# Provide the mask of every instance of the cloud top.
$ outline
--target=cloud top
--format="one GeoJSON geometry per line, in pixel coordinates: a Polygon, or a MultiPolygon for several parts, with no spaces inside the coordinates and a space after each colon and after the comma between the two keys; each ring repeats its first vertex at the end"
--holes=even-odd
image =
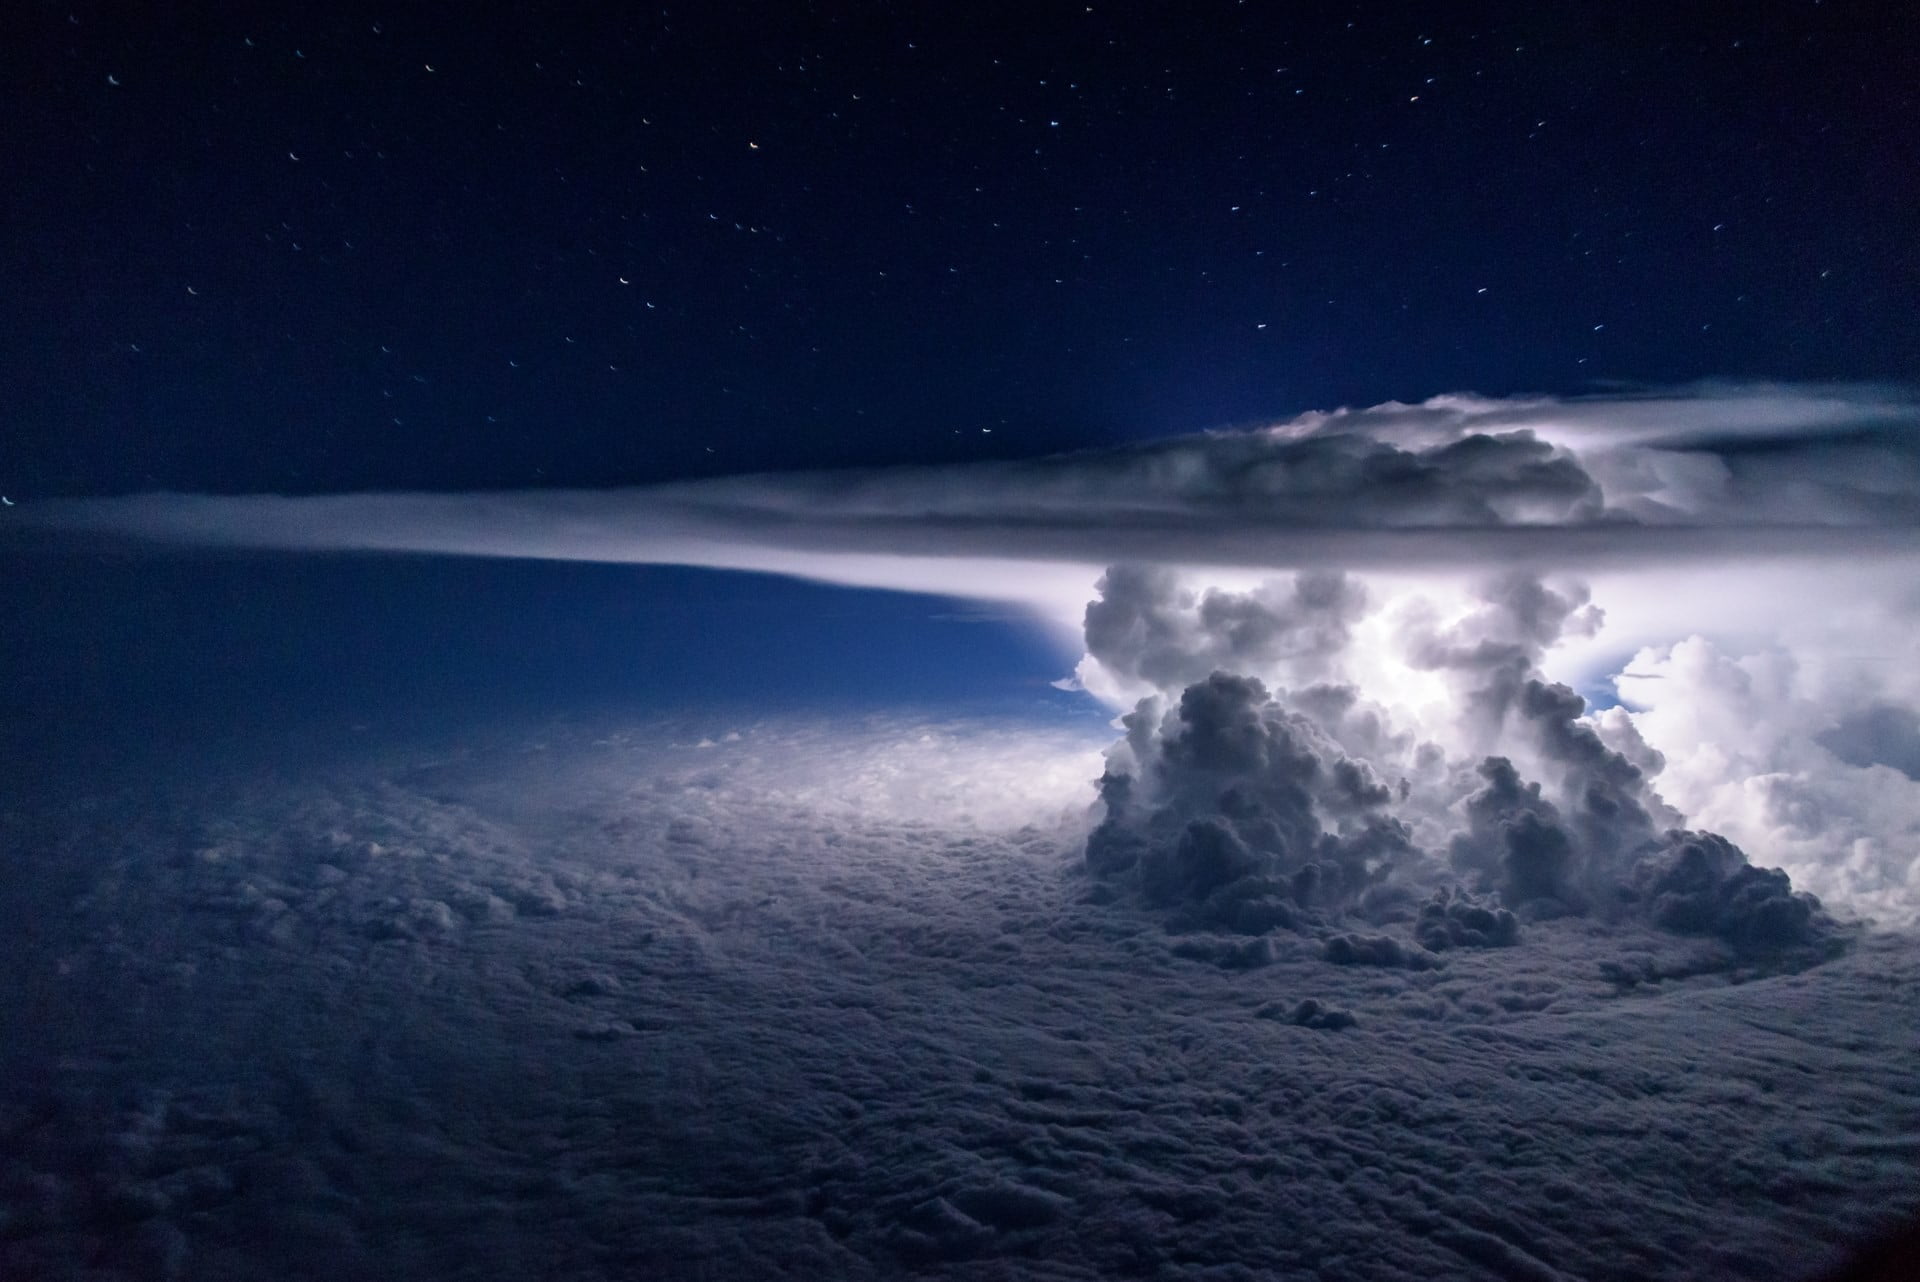
{"type": "Polygon", "coordinates": [[[1280,568],[1484,566],[1491,563],[1593,568],[1729,556],[1806,556],[1907,550],[1920,530],[1920,400],[1895,388],[1737,386],[1670,393],[1497,400],[1463,396],[1306,415],[1265,429],[1208,433],[1021,461],[731,477],[635,489],[282,497],[161,494],[20,504],[9,516],[23,524],[206,545],[294,549],[376,550],[709,566],[793,573],[840,582],[872,582],[875,560],[1053,561],[1093,567],[1120,561],[1280,568]]]}

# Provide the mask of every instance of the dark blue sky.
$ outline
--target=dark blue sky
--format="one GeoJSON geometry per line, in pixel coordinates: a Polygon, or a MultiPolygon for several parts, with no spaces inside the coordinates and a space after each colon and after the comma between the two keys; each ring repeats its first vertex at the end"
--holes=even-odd
{"type": "Polygon", "coordinates": [[[9,93],[0,303],[0,492],[22,494],[610,485],[756,469],[1019,455],[1450,390],[1570,392],[1615,380],[1910,378],[1920,375],[1920,239],[1912,233],[1920,154],[1912,25],[1873,5],[1434,7],[1208,3],[1177,6],[739,5],[447,7],[404,5],[10,6],[0,47],[9,93]]]}
{"type": "Polygon", "coordinates": [[[547,715],[692,712],[710,729],[798,708],[855,716],[879,710],[1082,721],[1097,729],[1107,718],[1091,701],[1049,687],[1072,663],[1037,625],[975,603],[837,588],[766,576],[662,567],[398,556],[175,555],[51,547],[0,560],[9,623],[0,633],[0,755],[21,768],[126,751],[171,757],[195,745],[240,740],[251,754],[277,742],[365,745],[416,729],[484,726],[547,715]]]}

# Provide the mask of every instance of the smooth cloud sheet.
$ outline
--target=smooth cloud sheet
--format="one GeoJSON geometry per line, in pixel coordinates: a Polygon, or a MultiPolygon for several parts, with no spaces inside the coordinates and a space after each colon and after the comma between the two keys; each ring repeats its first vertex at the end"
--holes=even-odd
{"type": "Polygon", "coordinates": [[[24,524],[208,545],[294,549],[373,550],[689,565],[769,571],[862,585],[1030,600],[1005,572],[1006,561],[1101,566],[1118,560],[1264,568],[1439,568],[1515,564],[1595,570],[1704,559],[1909,554],[1920,520],[1920,400],[1895,388],[1732,386],[1659,394],[1496,400],[1465,396],[1308,415],[1260,430],[1209,433],[1025,461],[737,477],[623,490],[269,497],[162,494],[20,505],[11,517],[24,524]]]}

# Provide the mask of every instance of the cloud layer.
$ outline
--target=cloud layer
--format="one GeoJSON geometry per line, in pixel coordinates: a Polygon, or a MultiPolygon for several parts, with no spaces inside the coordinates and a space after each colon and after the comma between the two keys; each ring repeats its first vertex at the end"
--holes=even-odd
{"type": "Polygon", "coordinates": [[[13,519],[39,525],[226,546],[379,550],[682,564],[770,570],[870,585],[890,564],[898,587],[997,596],[947,560],[1044,561],[1097,566],[1119,561],[1296,568],[1324,565],[1402,569],[1504,563],[1591,568],[1705,558],[1910,552],[1920,521],[1920,401],[1883,388],[1703,387],[1679,394],[1497,401],[1461,396],[1307,416],[1261,430],[1214,433],[1019,462],[739,477],[630,490],[443,495],[372,494],[299,498],[163,495],[21,504],[13,519]]]}
{"type": "MultiPolygon", "coordinates": [[[[1824,966],[1728,985],[1718,972],[1716,847],[1681,855],[1645,888],[1668,921],[1535,920],[1512,948],[1510,920],[1466,895],[1423,905],[1418,943],[1383,932],[1168,933],[1158,911],[1103,897],[1077,863],[1082,782],[1047,783],[1049,760],[1089,769],[1085,737],[1026,726],[878,723],[554,726],[285,780],[248,772],[106,788],[86,806],[0,812],[15,867],[0,887],[14,965],[0,1015],[33,1035],[0,1042],[0,1270],[40,1278],[897,1277],[1311,1276],[1329,1267],[1374,1278],[1806,1277],[1912,1204],[1920,975],[1911,941],[1871,939],[1824,966]]],[[[1183,769],[1268,742],[1283,777],[1303,752],[1334,752],[1280,717],[1226,742],[1175,749],[1183,769]]]]}

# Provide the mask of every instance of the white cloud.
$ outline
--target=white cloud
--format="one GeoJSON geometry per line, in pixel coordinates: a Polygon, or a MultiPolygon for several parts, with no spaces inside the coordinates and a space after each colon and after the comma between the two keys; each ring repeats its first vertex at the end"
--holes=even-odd
{"type": "Polygon", "coordinates": [[[1837,677],[1831,662],[1823,675],[1804,672],[1791,651],[1777,646],[1737,657],[1696,635],[1667,647],[1640,651],[1617,682],[1636,731],[1666,759],[1656,785],[1697,824],[1726,833],[1758,860],[1786,868],[1797,884],[1836,904],[1899,926],[1920,921],[1920,783],[1890,765],[1846,761],[1820,740],[1849,715],[1872,707],[1885,688],[1859,683],[1863,673],[1849,673],[1848,690],[1819,690],[1820,676],[1837,677]]]}
{"type": "Polygon", "coordinates": [[[1017,462],[735,477],[631,490],[317,496],[309,497],[162,495],[20,504],[14,522],[208,544],[666,563],[764,570],[861,585],[1033,601],[1062,585],[1023,583],[1008,567],[1025,562],[1077,567],[1071,577],[1116,561],[1279,568],[1485,567],[1492,563],[1589,570],[1703,559],[1909,553],[1920,516],[1920,482],[1911,437],[1920,404],[1899,390],[1725,387],[1661,395],[1495,401],[1458,396],[1298,418],[1261,431],[1214,433],[1017,462]]]}

